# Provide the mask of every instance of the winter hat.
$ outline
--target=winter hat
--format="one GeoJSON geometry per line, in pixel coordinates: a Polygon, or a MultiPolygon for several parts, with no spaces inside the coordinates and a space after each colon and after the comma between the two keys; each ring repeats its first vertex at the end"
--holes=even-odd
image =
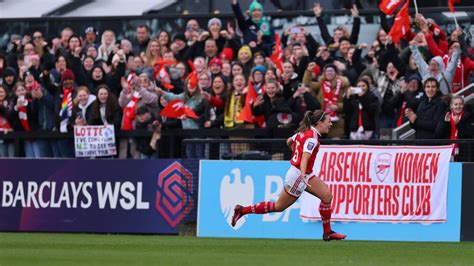
{"type": "Polygon", "coordinates": [[[173,37],[173,42],[177,41],[175,40],[180,40],[186,42],[186,39],[184,34],[182,33],[176,33],[173,37]]]}
{"type": "Polygon", "coordinates": [[[262,73],[263,74],[265,73],[267,69],[266,68],[266,67],[262,65],[258,65],[254,67],[252,71],[252,76],[256,71],[257,73],[257,71],[262,73]]]}
{"type": "Polygon", "coordinates": [[[3,77],[10,76],[12,76],[17,77],[17,73],[15,69],[11,67],[7,67],[3,72],[3,77]]]}
{"type": "Polygon", "coordinates": [[[75,81],[75,76],[72,70],[70,69],[66,69],[61,76],[61,82],[65,81],[66,80],[71,80],[75,81]]]}
{"type": "Polygon", "coordinates": [[[421,82],[422,80],[419,74],[413,74],[409,76],[406,79],[406,81],[407,83],[413,80],[417,80],[417,81],[421,82]]]}
{"type": "Polygon", "coordinates": [[[251,13],[256,9],[258,9],[263,12],[263,6],[257,1],[255,0],[250,4],[249,9],[250,13],[251,13]]]}
{"type": "Polygon", "coordinates": [[[218,58],[214,58],[209,62],[209,66],[214,65],[212,64],[216,64],[219,65],[222,69],[222,61],[218,58]]]}
{"type": "Polygon", "coordinates": [[[122,39],[121,42],[121,47],[127,47],[130,49],[128,50],[133,50],[133,46],[131,42],[127,39],[122,39]]]}
{"type": "Polygon", "coordinates": [[[325,72],[328,68],[332,68],[334,69],[336,73],[338,73],[338,69],[336,65],[331,63],[327,64],[324,66],[323,72],[325,72]]]}
{"type": "Polygon", "coordinates": [[[438,56],[433,57],[430,61],[430,62],[434,60],[438,65],[439,67],[439,71],[442,72],[445,70],[445,67],[442,57],[438,56]]]}
{"type": "Polygon", "coordinates": [[[226,59],[224,60],[232,61],[233,59],[233,50],[230,48],[224,48],[220,55],[219,56],[219,57],[221,60],[226,59]]]}
{"type": "Polygon", "coordinates": [[[250,56],[248,57],[252,57],[252,52],[249,46],[245,45],[241,47],[238,52],[238,57],[240,61],[241,57],[241,55],[244,51],[245,52],[250,56]]]}
{"type": "Polygon", "coordinates": [[[208,27],[209,29],[211,25],[215,23],[216,23],[221,27],[222,27],[222,23],[220,19],[218,18],[211,18],[208,22],[207,28],[208,27]]]}

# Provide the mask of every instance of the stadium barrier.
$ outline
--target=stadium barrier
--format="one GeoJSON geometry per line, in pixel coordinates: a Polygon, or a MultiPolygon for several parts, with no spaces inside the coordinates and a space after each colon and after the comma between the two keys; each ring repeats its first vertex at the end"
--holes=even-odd
{"type": "MultiPolygon", "coordinates": [[[[260,160],[289,160],[291,156],[291,152],[286,145],[286,138],[276,139],[263,138],[251,139],[244,135],[235,134],[227,138],[216,139],[211,137],[204,139],[198,138],[188,139],[184,139],[181,146],[182,158],[190,157],[187,155],[188,146],[202,146],[202,151],[200,159],[211,159],[260,160]]],[[[461,139],[457,140],[439,139],[398,140],[356,140],[340,139],[336,140],[328,139],[320,139],[322,145],[364,145],[389,146],[430,146],[458,144],[460,152],[454,159],[458,162],[474,162],[474,139],[461,139]]],[[[281,137],[281,131],[280,134],[272,134],[281,137]]],[[[286,136],[290,136],[292,133],[288,132],[286,136]]]]}
{"type": "Polygon", "coordinates": [[[196,213],[198,185],[198,160],[36,160],[2,159],[0,163],[0,197],[1,201],[0,216],[0,231],[69,232],[178,234],[180,225],[196,219],[196,213]]]}
{"type": "MultiPolygon", "coordinates": [[[[289,166],[288,161],[215,161],[201,160],[200,171],[200,183],[197,230],[197,236],[202,237],[275,238],[321,239],[322,233],[322,227],[319,221],[311,222],[307,219],[302,219],[301,213],[303,196],[294,204],[282,213],[273,213],[262,215],[254,215],[244,216],[234,228],[230,226],[234,204],[248,205],[264,201],[275,201],[283,187],[285,174],[289,166]]],[[[445,170],[449,164],[449,174],[443,177],[448,182],[443,189],[447,190],[447,200],[443,202],[440,192],[433,192],[420,196],[420,190],[403,187],[403,196],[410,191],[411,195],[399,201],[397,209],[404,208],[401,201],[405,200],[407,209],[409,205],[414,213],[422,212],[421,218],[429,209],[439,216],[439,210],[434,211],[440,205],[444,206],[446,217],[438,222],[424,220],[408,222],[397,219],[378,222],[346,221],[340,217],[338,222],[334,222],[334,230],[349,234],[349,239],[356,240],[422,241],[443,241],[456,242],[460,241],[461,221],[461,203],[462,163],[448,163],[449,159],[444,158],[445,170]]],[[[369,204],[383,205],[387,202],[384,197],[391,197],[384,194],[371,194],[369,204]]],[[[379,187],[381,182],[371,171],[372,181],[363,183],[372,187],[379,187]]],[[[349,196],[345,199],[335,194],[335,200],[339,204],[347,204],[349,196]]],[[[385,213],[376,213],[378,217],[384,218],[391,217],[385,213]]],[[[373,160],[370,163],[370,168],[375,167],[377,163],[373,160]]],[[[380,148],[383,153],[392,147],[380,148]]],[[[336,221],[338,216],[333,209],[333,216],[336,221]]],[[[418,149],[420,153],[429,152],[424,149],[418,149]]],[[[400,147],[400,152],[405,151],[407,147],[400,147]]],[[[435,178],[441,182],[442,178],[439,175],[435,178]]],[[[358,183],[346,185],[355,187],[358,183]]],[[[420,188],[419,184],[410,184],[420,188]]],[[[316,213],[317,204],[313,204],[316,213]]],[[[352,164],[350,171],[355,170],[352,164]]],[[[373,155],[374,159],[379,156],[373,155]]]]}

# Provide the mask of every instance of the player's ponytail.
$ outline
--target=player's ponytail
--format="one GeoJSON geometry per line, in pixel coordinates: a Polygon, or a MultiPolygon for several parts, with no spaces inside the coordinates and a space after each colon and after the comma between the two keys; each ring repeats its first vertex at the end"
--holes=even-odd
{"type": "Polygon", "coordinates": [[[312,125],[316,125],[319,121],[324,121],[326,114],[324,111],[318,110],[313,111],[315,112],[309,111],[305,112],[305,114],[303,118],[298,127],[297,132],[303,132],[310,129],[312,125]]]}

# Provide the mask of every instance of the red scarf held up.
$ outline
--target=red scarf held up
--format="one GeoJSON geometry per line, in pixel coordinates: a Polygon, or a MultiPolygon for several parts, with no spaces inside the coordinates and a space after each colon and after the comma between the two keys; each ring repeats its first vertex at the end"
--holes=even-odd
{"type": "Polygon", "coordinates": [[[336,83],[336,87],[334,91],[331,84],[331,82],[327,81],[323,81],[322,84],[324,102],[323,107],[324,111],[329,114],[329,115],[331,119],[337,117],[337,116],[336,112],[332,111],[330,111],[329,106],[334,105],[336,105],[338,101],[341,89],[343,83],[341,79],[337,79],[336,83]]]}
{"type": "MultiPolygon", "coordinates": [[[[450,118],[450,123],[451,127],[450,132],[450,140],[457,140],[458,138],[458,130],[456,126],[456,124],[454,120],[454,116],[452,112],[451,111],[450,118]]],[[[457,155],[459,152],[459,147],[458,143],[454,143],[453,155],[457,155]]],[[[465,112],[461,112],[459,115],[459,121],[461,120],[464,113],[465,112]]]]}
{"type": "Polygon", "coordinates": [[[128,131],[133,130],[133,120],[135,119],[138,102],[140,98],[140,96],[139,92],[135,91],[133,94],[131,101],[123,108],[123,117],[122,130],[128,131]]]}
{"type": "Polygon", "coordinates": [[[396,127],[398,127],[402,125],[403,121],[404,114],[406,109],[407,103],[407,101],[404,101],[402,104],[399,116],[397,122],[396,127]]]}
{"type": "Polygon", "coordinates": [[[18,112],[20,122],[25,132],[30,132],[31,130],[30,126],[29,125],[27,114],[27,110],[26,106],[22,106],[18,108],[19,110],[19,114],[18,112]]]}

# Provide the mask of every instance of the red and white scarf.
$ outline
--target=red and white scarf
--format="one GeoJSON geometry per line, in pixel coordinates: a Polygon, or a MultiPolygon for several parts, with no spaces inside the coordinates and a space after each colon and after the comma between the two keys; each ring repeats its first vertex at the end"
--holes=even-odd
{"type": "Polygon", "coordinates": [[[127,130],[125,131],[133,130],[133,120],[135,119],[138,102],[141,96],[139,92],[135,91],[134,90],[133,95],[131,101],[124,107],[123,112],[123,117],[122,130],[127,130]]]}
{"type": "MultiPolygon", "coordinates": [[[[451,112],[450,117],[450,123],[451,127],[450,134],[450,140],[457,140],[458,138],[458,130],[455,123],[454,118],[453,112],[451,112]]],[[[458,143],[454,143],[453,155],[455,155],[459,154],[459,147],[458,143]]],[[[461,120],[464,113],[465,112],[461,112],[458,116],[459,119],[457,120],[459,121],[461,120]]]]}
{"type": "Polygon", "coordinates": [[[332,105],[336,105],[338,101],[342,85],[343,85],[343,81],[341,79],[337,79],[336,83],[336,87],[334,91],[331,84],[331,82],[327,81],[323,81],[322,84],[324,102],[323,107],[324,111],[330,115],[331,121],[333,121],[337,120],[337,115],[335,111],[330,111],[329,107],[332,105]]]}
{"type": "Polygon", "coordinates": [[[26,105],[25,105],[18,107],[19,112],[19,114],[18,112],[20,122],[25,132],[30,132],[31,130],[31,129],[29,125],[27,114],[27,110],[26,105]]]}

